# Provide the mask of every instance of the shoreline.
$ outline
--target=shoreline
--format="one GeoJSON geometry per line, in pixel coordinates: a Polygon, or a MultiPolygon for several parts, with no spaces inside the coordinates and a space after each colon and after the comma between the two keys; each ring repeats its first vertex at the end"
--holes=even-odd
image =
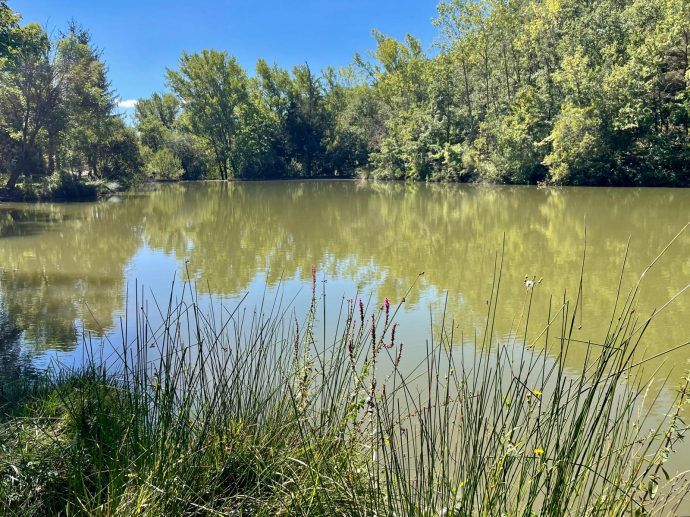
{"type": "MultiPolygon", "coordinates": [[[[576,188],[581,189],[653,189],[686,190],[690,187],[662,185],[645,186],[641,185],[554,185],[519,183],[504,183],[481,181],[472,182],[440,181],[436,182],[394,179],[369,178],[353,176],[331,176],[306,177],[234,178],[225,180],[219,179],[177,180],[151,180],[131,189],[105,189],[101,192],[94,192],[84,196],[62,196],[28,199],[17,193],[11,194],[4,188],[0,188],[0,203],[24,203],[28,204],[49,203],[90,202],[104,200],[123,193],[144,193],[152,191],[160,184],[225,183],[294,182],[350,182],[363,181],[375,183],[405,184],[414,185],[468,185],[480,188],[529,187],[547,190],[576,188]]],[[[94,188],[100,186],[92,184],[83,184],[94,188]]]]}

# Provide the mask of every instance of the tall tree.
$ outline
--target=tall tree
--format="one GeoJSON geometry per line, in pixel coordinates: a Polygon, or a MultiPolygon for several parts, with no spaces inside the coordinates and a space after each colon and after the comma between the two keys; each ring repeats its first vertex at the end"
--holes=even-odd
{"type": "Polygon", "coordinates": [[[291,104],[287,120],[287,127],[291,152],[303,166],[304,175],[309,177],[318,172],[322,168],[324,163],[325,147],[323,141],[325,126],[323,103],[323,92],[321,82],[311,71],[307,63],[293,68],[293,82],[291,104]]]}
{"type": "Polygon", "coordinates": [[[10,172],[6,188],[12,190],[21,176],[44,172],[51,173],[60,166],[58,148],[62,145],[76,151],[79,131],[98,124],[110,115],[114,105],[105,67],[98,51],[92,44],[89,33],[73,22],[54,40],[38,24],[30,24],[17,31],[12,59],[8,60],[0,73],[0,133],[5,134],[10,172]],[[72,136],[66,144],[64,140],[68,134],[72,136]],[[47,166],[42,160],[47,155],[47,166]]]}
{"type": "Polygon", "coordinates": [[[240,172],[241,158],[241,141],[240,137],[249,105],[249,81],[245,70],[241,68],[234,57],[225,52],[218,52],[214,50],[204,50],[200,53],[189,54],[183,51],[178,70],[167,69],[167,79],[172,90],[179,96],[183,103],[184,116],[192,131],[206,142],[213,151],[221,178],[227,179],[240,172]]]}
{"type": "Polygon", "coordinates": [[[72,64],[62,58],[58,51],[59,43],[53,42],[38,24],[30,24],[21,30],[19,47],[12,63],[3,70],[0,82],[0,109],[2,116],[3,129],[16,145],[16,158],[6,186],[11,191],[21,175],[31,173],[32,161],[36,159],[34,152],[39,134],[55,115],[56,109],[64,98],[69,87],[69,75],[72,64]]]}

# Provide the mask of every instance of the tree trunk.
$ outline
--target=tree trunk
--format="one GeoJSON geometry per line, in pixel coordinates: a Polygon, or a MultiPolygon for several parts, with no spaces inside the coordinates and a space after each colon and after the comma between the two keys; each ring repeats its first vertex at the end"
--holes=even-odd
{"type": "Polygon", "coordinates": [[[19,178],[22,174],[28,175],[29,160],[29,156],[28,149],[25,149],[22,153],[22,157],[18,165],[12,172],[10,176],[6,185],[6,187],[9,191],[13,191],[19,178]]]}
{"type": "Polygon", "coordinates": [[[503,53],[504,69],[505,75],[507,94],[509,105],[512,101],[510,86],[510,80],[508,63],[507,58],[507,53],[506,48],[504,43],[502,47],[503,53]]]}
{"type": "Polygon", "coordinates": [[[464,79],[465,91],[468,109],[468,113],[470,121],[470,133],[471,137],[474,136],[474,121],[472,109],[472,105],[469,86],[467,66],[464,56],[462,59],[462,64],[464,79]]]}
{"type": "Polygon", "coordinates": [[[13,171],[6,185],[6,187],[9,191],[13,190],[19,177],[21,173],[20,169],[18,167],[17,169],[13,171]]]}
{"type": "Polygon", "coordinates": [[[54,137],[52,134],[49,136],[48,151],[48,174],[53,175],[55,168],[55,152],[54,137]]]}

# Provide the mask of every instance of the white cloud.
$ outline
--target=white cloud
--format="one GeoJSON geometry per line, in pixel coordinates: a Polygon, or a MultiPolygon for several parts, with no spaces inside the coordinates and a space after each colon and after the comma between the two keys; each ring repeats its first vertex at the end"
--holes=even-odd
{"type": "Polygon", "coordinates": [[[117,103],[117,107],[121,108],[130,109],[136,107],[138,101],[136,99],[132,99],[130,100],[119,100],[117,103]]]}

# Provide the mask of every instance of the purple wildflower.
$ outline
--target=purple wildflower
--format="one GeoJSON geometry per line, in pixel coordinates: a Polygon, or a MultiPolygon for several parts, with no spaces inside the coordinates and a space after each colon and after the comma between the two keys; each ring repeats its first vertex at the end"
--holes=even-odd
{"type": "Polygon", "coordinates": [[[396,358],[395,363],[395,368],[397,368],[400,362],[401,357],[402,355],[403,347],[403,343],[400,343],[399,347],[399,351],[396,358]]]}
{"type": "Polygon", "coordinates": [[[372,344],[372,349],[375,354],[376,351],[376,325],[375,316],[376,315],[372,314],[372,324],[371,328],[372,344]]]}
{"type": "Polygon", "coordinates": [[[397,324],[394,324],[391,330],[391,340],[390,344],[382,343],[382,346],[388,349],[390,349],[394,347],[395,334],[396,328],[399,324],[395,323],[397,324]]]}

